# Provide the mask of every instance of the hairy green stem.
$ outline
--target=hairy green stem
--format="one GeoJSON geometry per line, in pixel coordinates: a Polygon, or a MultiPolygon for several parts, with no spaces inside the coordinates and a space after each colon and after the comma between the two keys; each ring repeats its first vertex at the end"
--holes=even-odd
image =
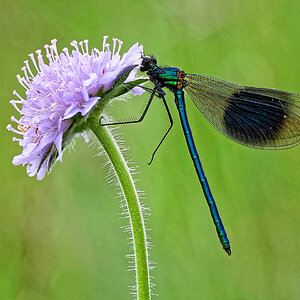
{"type": "Polygon", "coordinates": [[[135,267],[136,276],[137,298],[140,300],[146,300],[151,299],[149,268],[148,253],[144,220],[143,218],[142,209],[137,191],[135,187],[134,182],[129,169],[120,149],[107,127],[99,126],[99,120],[95,117],[89,122],[89,126],[103,147],[111,163],[118,178],[119,184],[125,199],[128,210],[134,249],[135,267]]]}

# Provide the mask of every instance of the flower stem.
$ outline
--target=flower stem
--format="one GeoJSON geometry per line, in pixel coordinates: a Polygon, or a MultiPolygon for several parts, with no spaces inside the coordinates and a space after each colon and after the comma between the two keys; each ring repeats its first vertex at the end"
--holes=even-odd
{"type": "Polygon", "coordinates": [[[143,218],[142,209],[137,191],[135,187],[134,182],[129,169],[120,148],[107,127],[100,126],[97,118],[93,118],[89,124],[91,129],[103,147],[111,163],[118,178],[121,190],[124,196],[128,210],[133,243],[135,264],[137,296],[137,299],[142,300],[146,300],[151,299],[150,283],[149,268],[148,253],[144,220],[143,218]]]}

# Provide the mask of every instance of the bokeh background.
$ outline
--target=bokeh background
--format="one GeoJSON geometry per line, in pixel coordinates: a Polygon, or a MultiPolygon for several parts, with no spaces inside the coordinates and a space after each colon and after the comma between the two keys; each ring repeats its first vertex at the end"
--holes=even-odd
{"type": "MultiPolygon", "coordinates": [[[[128,286],[134,285],[134,272],[127,272],[128,262],[124,256],[130,252],[127,237],[120,227],[127,224],[121,217],[116,188],[106,183],[107,168],[100,168],[106,159],[96,156],[97,150],[78,139],[74,151],[65,151],[62,163],[56,163],[53,172],[40,182],[27,176],[25,168],[11,165],[12,157],[20,153],[21,147],[11,141],[13,134],[4,129],[16,112],[9,103],[14,89],[22,90],[15,77],[29,54],[57,37],[60,50],[74,40],[89,39],[91,46],[102,48],[102,35],[121,38],[125,51],[137,41],[144,45],[145,54],[156,54],[160,64],[178,66],[188,72],[208,75],[243,84],[275,88],[300,94],[300,17],[300,2],[292,0],[228,1],[219,0],[105,1],[97,0],[77,1],[1,0],[0,19],[1,136],[0,211],[0,299],[132,299],[128,286]]],[[[143,124],[122,126],[119,130],[130,149],[128,155],[139,167],[137,187],[148,193],[144,203],[152,209],[152,216],[148,222],[154,247],[151,251],[151,259],[158,264],[152,274],[159,299],[300,299],[299,225],[300,207],[300,147],[284,151],[259,151],[240,146],[225,138],[211,127],[187,98],[187,108],[197,147],[231,242],[233,254],[229,258],[220,247],[208,209],[186,147],[172,95],[167,95],[175,122],[175,126],[159,151],[152,166],[146,166],[151,154],[168,125],[167,117],[158,101],[151,108],[143,124]]],[[[133,104],[115,103],[111,114],[131,115],[133,107],[144,103],[149,95],[132,98],[133,104]]]]}

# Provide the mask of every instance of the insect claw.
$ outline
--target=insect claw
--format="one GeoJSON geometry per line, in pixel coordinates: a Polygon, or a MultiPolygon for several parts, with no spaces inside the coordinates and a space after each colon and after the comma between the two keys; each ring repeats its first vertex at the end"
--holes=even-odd
{"type": "Polygon", "coordinates": [[[104,126],[103,125],[102,121],[101,123],[102,119],[104,119],[104,118],[102,115],[99,120],[99,121],[100,126],[104,126]]]}

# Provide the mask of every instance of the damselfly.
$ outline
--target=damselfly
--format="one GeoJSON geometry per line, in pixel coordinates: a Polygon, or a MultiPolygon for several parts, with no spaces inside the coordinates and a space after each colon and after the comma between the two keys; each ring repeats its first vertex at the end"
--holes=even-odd
{"type": "Polygon", "coordinates": [[[143,120],[154,97],[158,97],[162,100],[169,117],[170,125],[164,136],[152,155],[151,162],[154,155],[173,125],[172,117],[165,98],[164,88],[168,88],[174,95],[183,130],[191,157],[205,196],[221,243],[225,251],[230,255],[231,251],[230,244],[205,175],[196,149],[186,113],[184,91],[188,93],[196,106],[207,120],[220,132],[234,141],[249,147],[261,149],[284,149],[294,147],[300,143],[300,95],[278,90],[245,86],[206,76],[194,74],[189,74],[178,68],[164,68],[157,66],[157,61],[155,57],[145,56],[142,61],[140,71],[146,72],[154,86],[146,107],[140,118],[134,121],[118,123],[102,124],[109,125],[131,123],[136,123],[143,120]]]}

